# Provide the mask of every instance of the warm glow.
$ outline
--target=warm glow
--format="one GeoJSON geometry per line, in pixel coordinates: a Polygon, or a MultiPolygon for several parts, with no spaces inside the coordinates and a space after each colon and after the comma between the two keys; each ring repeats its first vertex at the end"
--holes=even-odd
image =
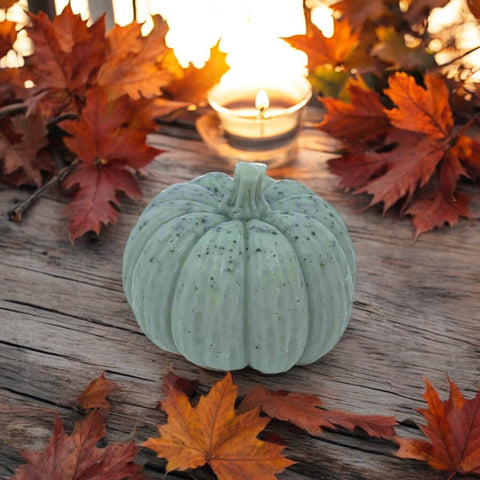
{"type": "Polygon", "coordinates": [[[75,14],[81,14],[81,19],[87,20],[90,15],[88,3],[88,0],[55,0],[55,9],[57,14],[60,14],[68,3],[70,3],[72,10],[75,14]]]}
{"type": "Polygon", "coordinates": [[[321,5],[314,7],[311,11],[311,19],[313,24],[321,31],[323,36],[327,38],[331,38],[334,33],[334,25],[333,10],[326,5],[321,5]]]}
{"type": "Polygon", "coordinates": [[[262,75],[271,65],[280,62],[284,64],[284,70],[301,68],[307,63],[304,55],[292,53],[293,49],[278,38],[305,33],[305,23],[302,0],[159,0],[156,4],[159,13],[163,15],[169,25],[169,31],[166,37],[167,46],[173,48],[180,63],[185,67],[190,63],[200,68],[208,60],[211,48],[220,41],[220,49],[228,53],[227,63],[233,67],[237,62],[250,64],[248,70],[250,75],[262,75]],[[293,60],[293,66],[289,63],[293,60]]]}
{"type": "Polygon", "coordinates": [[[258,91],[255,101],[255,106],[258,111],[262,113],[269,108],[269,99],[268,95],[266,91],[262,89],[258,91]]]}
{"type": "Polygon", "coordinates": [[[125,0],[112,0],[112,4],[115,23],[121,26],[124,26],[130,23],[134,20],[134,10],[132,2],[125,2],[125,0]]]}

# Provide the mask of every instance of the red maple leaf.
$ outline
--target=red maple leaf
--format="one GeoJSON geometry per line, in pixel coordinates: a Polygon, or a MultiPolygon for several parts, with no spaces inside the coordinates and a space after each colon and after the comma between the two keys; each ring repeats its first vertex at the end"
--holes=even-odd
{"type": "MultiPolygon", "coordinates": [[[[66,209],[71,218],[69,229],[69,234],[72,241],[89,230],[98,233],[101,226],[116,222],[119,213],[115,207],[120,203],[116,193],[122,192],[133,199],[139,199],[142,195],[133,172],[148,165],[159,151],[146,145],[146,133],[144,128],[136,129],[133,125],[136,115],[136,102],[125,95],[112,101],[108,97],[107,88],[97,87],[90,89],[86,97],[86,104],[79,119],[62,122],[62,127],[72,136],[65,138],[65,143],[78,157],[81,162],[80,167],[68,176],[62,184],[68,189],[77,185],[78,189],[72,201],[66,209]]],[[[141,109],[145,107],[141,102],[141,109]]]]}
{"type": "Polygon", "coordinates": [[[339,139],[351,141],[364,140],[377,136],[383,133],[390,127],[390,123],[378,93],[363,86],[361,82],[350,80],[347,86],[347,90],[350,98],[350,103],[346,103],[340,100],[329,98],[320,98],[326,109],[326,113],[323,121],[318,127],[339,139]]]}
{"type": "Polygon", "coordinates": [[[395,433],[394,427],[397,423],[394,418],[377,415],[359,415],[341,411],[328,411],[323,408],[323,402],[317,397],[313,395],[283,391],[271,391],[262,386],[257,386],[247,393],[239,408],[242,413],[255,408],[260,407],[264,413],[273,418],[291,423],[313,435],[317,436],[321,434],[323,428],[334,429],[339,426],[351,431],[360,428],[372,437],[385,438],[392,438],[395,433]]]}
{"type": "Polygon", "coordinates": [[[474,399],[466,399],[452,380],[448,379],[450,394],[448,400],[442,402],[438,393],[429,381],[425,380],[426,388],[424,396],[429,408],[418,410],[427,421],[427,425],[420,425],[421,430],[430,441],[402,438],[398,437],[394,438],[400,447],[396,455],[401,458],[409,458],[424,461],[434,469],[451,472],[451,478],[456,474],[480,474],[480,388],[474,399]]]}

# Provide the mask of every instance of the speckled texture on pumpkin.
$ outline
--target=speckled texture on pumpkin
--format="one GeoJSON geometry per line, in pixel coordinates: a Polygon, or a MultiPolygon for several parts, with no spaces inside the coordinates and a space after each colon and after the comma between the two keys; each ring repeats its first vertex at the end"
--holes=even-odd
{"type": "Polygon", "coordinates": [[[123,264],[123,280],[126,297],[142,330],[159,348],[180,354],[199,366],[221,370],[234,370],[249,366],[265,373],[281,373],[295,365],[314,362],[333,348],[347,327],[352,308],[356,269],[353,245],[344,223],[334,208],[305,186],[293,180],[276,181],[265,175],[266,165],[241,162],[236,165],[233,179],[223,173],[210,173],[186,183],[172,185],[155,197],[138,219],[125,248],[123,264]]]}

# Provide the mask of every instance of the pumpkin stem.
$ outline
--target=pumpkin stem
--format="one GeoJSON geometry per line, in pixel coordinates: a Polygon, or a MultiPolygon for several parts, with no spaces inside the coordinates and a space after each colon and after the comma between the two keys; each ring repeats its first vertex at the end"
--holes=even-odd
{"type": "Polygon", "coordinates": [[[271,210],[269,205],[264,197],[262,189],[262,183],[266,170],[266,164],[246,162],[239,162],[235,165],[234,176],[234,185],[232,190],[226,193],[219,206],[219,211],[229,216],[234,219],[243,219],[247,220],[260,217],[271,210]]]}

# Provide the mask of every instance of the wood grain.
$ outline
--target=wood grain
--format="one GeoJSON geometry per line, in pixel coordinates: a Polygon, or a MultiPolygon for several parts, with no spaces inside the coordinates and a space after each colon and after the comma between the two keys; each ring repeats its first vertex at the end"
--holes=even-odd
{"type": "MultiPolygon", "coordinates": [[[[83,388],[102,371],[122,388],[111,396],[113,405],[107,440],[118,441],[133,438],[139,443],[156,433],[156,425],[165,421],[165,415],[154,407],[161,397],[161,372],[172,364],[178,374],[200,380],[200,391],[204,393],[224,374],[200,369],[178,356],[160,351],[143,336],[125,299],[121,282],[122,252],[129,233],[147,202],[164,187],[212,171],[233,172],[226,162],[212,154],[191,128],[179,127],[160,126],[160,132],[149,138],[150,143],[165,150],[146,171],[140,182],[146,198],[142,203],[123,202],[119,223],[104,230],[99,238],[87,236],[70,245],[66,232],[62,201],[55,193],[39,200],[20,225],[7,221],[4,213],[0,225],[0,426],[0,479],[7,480],[23,460],[18,450],[42,448],[49,437],[56,410],[60,414],[69,430],[80,417],[73,402],[83,388]]],[[[479,308],[480,304],[480,206],[478,191],[471,208],[476,221],[461,221],[453,229],[445,228],[423,235],[414,243],[410,221],[389,214],[382,218],[377,207],[360,213],[368,204],[368,198],[343,194],[325,164],[337,147],[316,131],[308,129],[302,132],[300,156],[292,165],[269,172],[272,177],[298,179],[334,205],[347,223],[355,246],[359,266],[353,314],[347,331],[333,351],[312,365],[297,367],[284,374],[267,376],[247,369],[233,373],[242,395],[254,384],[315,394],[323,399],[327,407],[365,414],[395,415],[406,435],[418,435],[411,421],[422,421],[415,408],[423,406],[423,377],[428,377],[445,397],[447,373],[470,398],[479,386],[480,350],[479,308]]],[[[365,439],[361,435],[329,432],[319,438],[310,437],[287,425],[273,424],[269,427],[288,442],[288,456],[299,463],[280,475],[280,479],[386,480],[403,479],[432,480],[446,478],[423,464],[395,458],[393,443],[365,439]]],[[[166,463],[143,449],[139,460],[146,463],[146,473],[160,479],[166,463]]],[[[0,190],[1,205],[5,212],[27,193],[2,186],[0,190]]],[[[207,472],[195,472],[195,478],[214,478],[207,472]]],[[[191,478],[185,473],[167,478],[191,478]]]]}

